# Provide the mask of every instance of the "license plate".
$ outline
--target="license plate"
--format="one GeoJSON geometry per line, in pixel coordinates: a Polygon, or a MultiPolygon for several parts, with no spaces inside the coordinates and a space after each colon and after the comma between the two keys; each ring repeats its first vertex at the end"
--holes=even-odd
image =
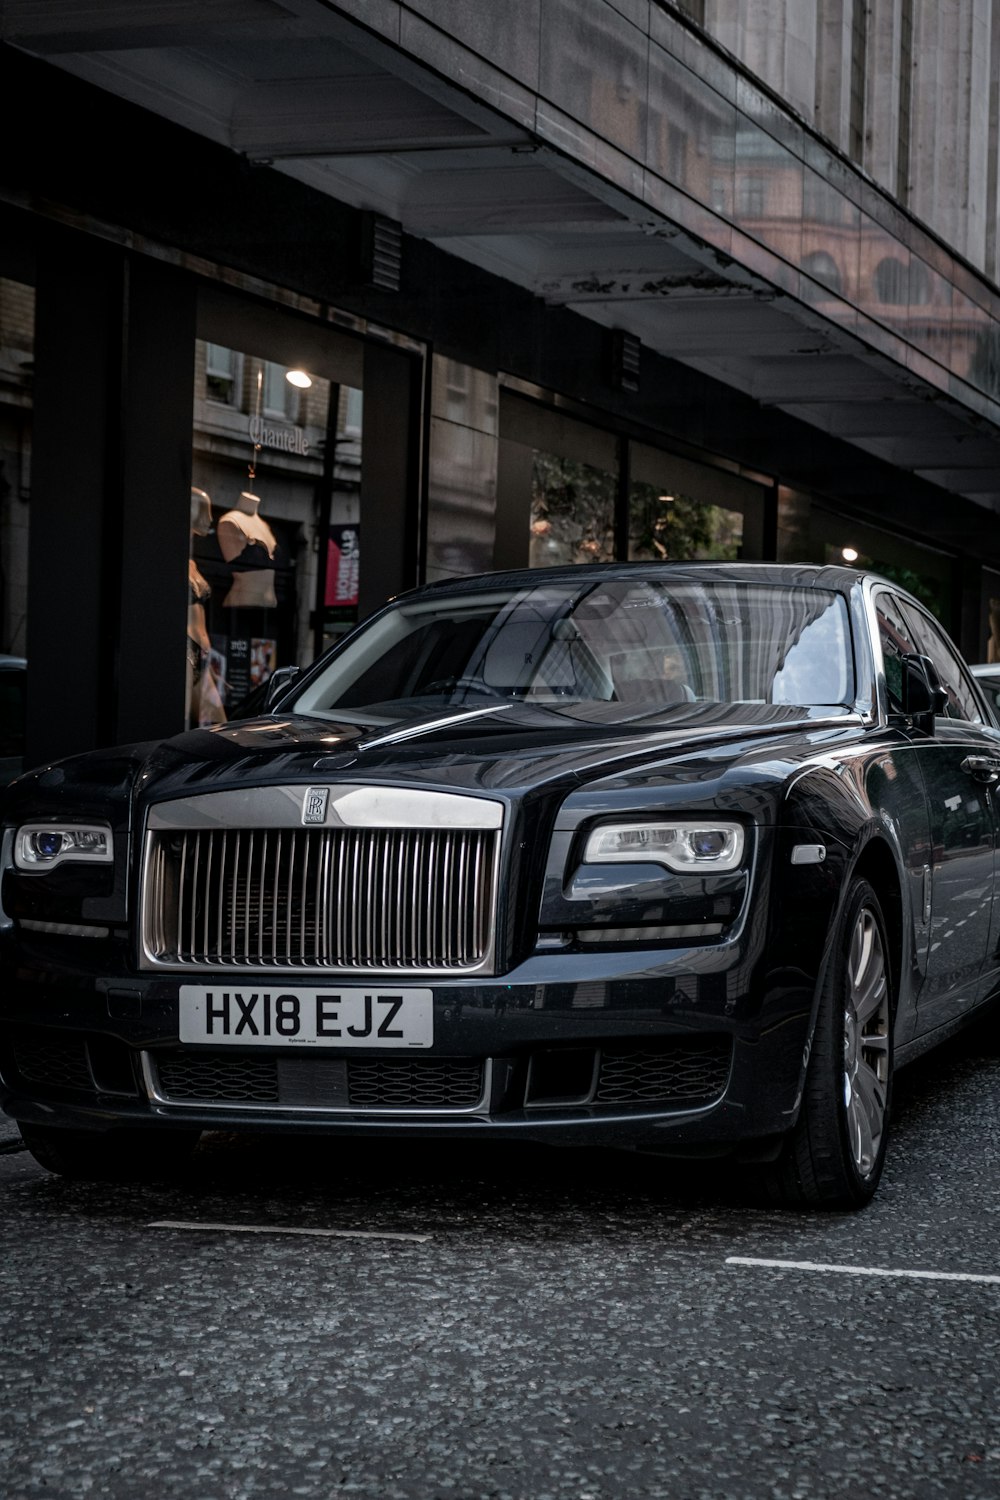
{"type": "Polygon", "coordinates": [[[217,1045],[403,1049],[431,1047],[433,1040],[433,997],[430,989],[369,988],[250,986],[209,987],[185,985],[179,991],[179,1033],[182,1044],[217,1045]]]}

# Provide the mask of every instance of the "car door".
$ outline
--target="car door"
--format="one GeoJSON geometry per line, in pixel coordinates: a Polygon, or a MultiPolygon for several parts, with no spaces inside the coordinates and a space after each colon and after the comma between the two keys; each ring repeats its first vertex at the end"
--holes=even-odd
{"type": "Polygon", "coordinates": [[[1000,733],[987,723],[969,672],[937,622],[908,599],[894,601],[913,649],[932,660],[948,699],[942,712],[936,715],[933,734],[916,741],[930,819],[932,851],[928,952],[925,979],[918,1000],[918,1032],[925,1032],[956,1017],[979,1001],[997,965],[993,915],[998,817],[995,788],[1000,780],[1000,733]]]}

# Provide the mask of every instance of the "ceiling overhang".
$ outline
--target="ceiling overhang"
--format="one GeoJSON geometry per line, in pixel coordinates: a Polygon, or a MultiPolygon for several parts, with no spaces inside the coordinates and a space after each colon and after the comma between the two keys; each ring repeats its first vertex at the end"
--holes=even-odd
{"type": "MultiPolygon", "coordinates": [[[[870,316],[801,269],[812,264],[800,238],[798,269],[775,231],[729,224],[668,182],[656,181],[589,134],[542,126],[542,103],[495,67],[486,82],[484,61],[438,32],[435,57],[352,19],[365,6],[311,0],[115,0],[6,0],[2,39],[81,78],[350,205],[396,219],[404,230],[586,319],[633,334],[650,348],[942,488],[1000,512],[1000,410],[989,394],[931,357],[933,329],[870,316]]],[[[980,303],[968,299],[976,338],[997,339],[986,287],[980,303]]],[[[404,8],[385,0],[385,15],[404,8]]]]}

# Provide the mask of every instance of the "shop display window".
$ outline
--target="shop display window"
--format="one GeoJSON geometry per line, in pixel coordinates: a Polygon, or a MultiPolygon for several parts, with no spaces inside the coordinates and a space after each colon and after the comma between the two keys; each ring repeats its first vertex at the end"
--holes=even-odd
{"type": "Polygon", "coordinates": [[[196,369],[186,650],[188,663],[186,720],[189,727],[207,727],[250,714],[263,706],[267,683],[278,666],[306,665],[321,648],[357,621],[360,545],[361,392],[356,388],[266,357],[258,351],[199,341],[196,347],[196,369]]]}
{"type": "Polygon", "coordinates": [[[743,514],[701,500],[685,493],[664,491],[659,484],[635,483],[630,487],[629,506],[629,561],[677,561],[701,559],[734,560],[741,556],[743,528],[743,514]]]}
{"type": "Polygon", "coordinates": [[[594,467],[578,460],[536,450],[533,463],[531,510],[530,566],[541,566],[568,563],[611,561],[614,557],[617,475],[594,467]]]}

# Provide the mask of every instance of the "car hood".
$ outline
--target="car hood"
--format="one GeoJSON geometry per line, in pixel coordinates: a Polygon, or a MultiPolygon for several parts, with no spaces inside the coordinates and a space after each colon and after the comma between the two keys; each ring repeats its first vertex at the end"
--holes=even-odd
{"type": "Polygon", "coordinates": [[[370,779],[450,787],[471,791],[515,792],[555,781],[588,781],[648,761],[650,755],[670,757],[731,745],[734,754],[744,753],[760,741],[773,753],[775,741],[841,732],[860,723],[859,716],[844,707],[801,707],[755,703],[683,704],[623,719],[620,705],[588,704],[563,709],[511,703],[473,709],[454,708],[377,722],[353,713],[337,719],[274,715],[180,735],[157,747],[147,761],[142,778],[147,797],[154,800],[212,790],[219,786],[307,779],[362,781],[370,779]]]}

